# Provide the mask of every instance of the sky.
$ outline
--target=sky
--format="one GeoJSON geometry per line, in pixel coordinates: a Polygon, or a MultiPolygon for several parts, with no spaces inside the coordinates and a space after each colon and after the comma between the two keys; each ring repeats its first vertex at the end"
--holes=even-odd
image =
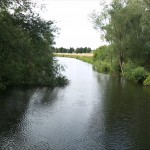
{"type": "Polygon", "coordinates": [[[93,25],[91,21],[90,20],[89,15],[94,11],[92,10],[100,11],[101,9],[99,4],[100,4],[99,0],[42,0],[38,1],[39,4],[45,4],[46,8],[46,9],[43,10],[45,11],[40,13],[42,17],[43,18],[47,20],[53,20],[58,28],[60,28],[59,32],[60,34],[56,37],[55,41],[56,43],[55,47],[62,47],[66,48],[75,47],[73,48],[82,47],[89,47],[93,49],[95,49],[99,47],[100,46],[105,44],[100,38],[100,32],[96,31],[93,27],[93,25]]]}

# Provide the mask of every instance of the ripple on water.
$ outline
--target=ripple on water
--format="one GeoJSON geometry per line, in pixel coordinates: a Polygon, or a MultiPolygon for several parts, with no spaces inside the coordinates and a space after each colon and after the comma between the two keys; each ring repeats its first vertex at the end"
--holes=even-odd
{"type": "Polygon", "coordinates": [[[67,66],[65,74],[72,81],[68,86],[61,88],[54,88],[52,89],[47,87],[39,88],[14,88],[9,90],[2,97],[0,94],[0,149],[5,150],[109,150],[113,149],[117,150],[124,149],[148,149],[150,145],[150,100],[149,94],[150,90],[146,88],[146,89],[125,80],[107,75],[100,74],[92,70],[92,66],[88,64],[74,59],[64,58],[60,58],[59,61],[67,66]]]}

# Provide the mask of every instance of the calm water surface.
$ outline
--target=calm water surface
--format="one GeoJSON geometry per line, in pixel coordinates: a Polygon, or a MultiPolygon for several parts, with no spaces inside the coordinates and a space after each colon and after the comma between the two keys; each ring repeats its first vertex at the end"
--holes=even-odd
{"type": "Polygon", "coordinates": [[[150,88],[143,87],[140,85],[130,82],[120,78],[97,73],[93,70],[91,65],[71,58],[59,58],[59,62],[66,66],[66,70],[65,74],[71,82],[68,86],[61,88],[56,88],[52,89],[47,87],[41,88],[17,88],[9,89],[4,93],[0,95],[0,150],[112,150],[133,149],[138,150],[150,149],[150,88]]]}

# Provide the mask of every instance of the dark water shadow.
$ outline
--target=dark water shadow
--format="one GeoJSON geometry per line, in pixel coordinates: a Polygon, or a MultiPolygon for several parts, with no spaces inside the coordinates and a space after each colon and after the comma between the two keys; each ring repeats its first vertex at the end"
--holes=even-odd
{"type": "Polygon", "coordinates": [[[32,109],[32,104],[34,104],[36,110],[39,107],[45,107],[54,105],[57,99],[57,95],[62,88],[57,88],[39,87],[41,88],[35,87],[26,87],[28,86],[24,87],[9,88],[5,91],[0,94],[0,144],[0,149],[5,149],[10,148],[15,149],[18,147],[13,147],[14,143],[16,143],[12,140],[14,139],[24,131],[22,131],[27,122],[25,120],[26,116],[29,112],[29,109],[33,110],[32,109]],[[35,101],[34,99],[33,101],[34,97],[35,95],[35,101]]]}
{"type": "Polygon", "coordinates": [[[142,86],[139,84],[133,83],[122,78],[114,77],[113,76],[97,74],[97,80],[99,83],[99,91],[102,95],[99,100],[99,101],[95,107],[91,119],[89,123],[88,136],[95,141],[95,145],[97,145],[103,149],[147,149],[150,147],[150,118],[150,89],[142,86]]]}

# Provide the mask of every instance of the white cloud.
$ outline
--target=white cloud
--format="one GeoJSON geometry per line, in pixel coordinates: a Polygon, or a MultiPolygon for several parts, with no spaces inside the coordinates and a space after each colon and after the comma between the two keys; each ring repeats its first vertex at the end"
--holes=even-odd
{"type": "Polygon", "coordinates": [[[56,47],[63,47],[67,48],[72,47],[76,48],[77,47],[90,47],[94,49],[98,47],[104,43],[100,40],[100,33],[94,30],[92,23],[89,20],[89,14],[94,10],[100,11],[99,1],[97,0],[46,0],[40,1],[37,2],[40,3],[44,3],[46,4],[46,8],[47,10],[41,13],[42,17],[48,20],[54,20],[58,23],[56,24],[60,29],[61,27],[60,34],[56,40],[56,47]]]}

